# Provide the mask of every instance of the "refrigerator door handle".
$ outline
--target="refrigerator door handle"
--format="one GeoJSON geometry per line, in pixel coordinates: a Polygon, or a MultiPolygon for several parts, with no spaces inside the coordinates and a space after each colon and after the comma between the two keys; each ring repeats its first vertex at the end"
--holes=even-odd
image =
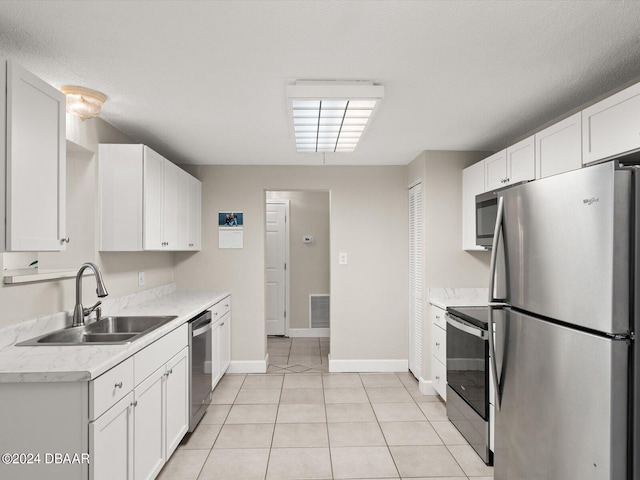
{"type": "Polygon", "coordinates": [[[490,367],[493,378],[495,390],[495,407],[497,411],[500,411],[501,405],[501,389],[497,372],[497,365],[495,345],[494,334],[494,308],[489,305],[488,337],[489,343],[490,367]]]}
{"type": "Polygon", "coordinates": [[[497,254],[498,250],[499,236],[502,231],[504,202],[504,197],[500,196],[498,199],[496,221],[493,239],[493,245],[491,253],[490,268],[489,297],[489,303],[495,302],[497,300],[495,296],[495,283],[497,263],[497,254]]]}

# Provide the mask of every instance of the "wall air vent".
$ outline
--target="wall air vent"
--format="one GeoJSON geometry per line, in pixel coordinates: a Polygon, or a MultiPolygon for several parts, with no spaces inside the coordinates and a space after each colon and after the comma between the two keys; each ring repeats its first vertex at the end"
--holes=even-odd
{"type": "Polygon", "coordinates": [[[311,328],[330,328],[330,295],[326,294],[309,294],[310,324],[311,328]]]}

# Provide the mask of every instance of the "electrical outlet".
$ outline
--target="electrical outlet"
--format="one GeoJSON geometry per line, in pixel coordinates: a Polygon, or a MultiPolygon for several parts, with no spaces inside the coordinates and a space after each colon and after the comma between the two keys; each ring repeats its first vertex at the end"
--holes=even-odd
{"type": "Polygon", "coordinates": [[[144,286],[145,284],[145,273],[143,270],[142,272],[138,272],[138,286],[144,286]]]}
{"type": "Polygon", "coordinates": [[[348,257],[347,253],[339,253],[339,264],[344,265],[346,265],[348,262],[348,257]]]}

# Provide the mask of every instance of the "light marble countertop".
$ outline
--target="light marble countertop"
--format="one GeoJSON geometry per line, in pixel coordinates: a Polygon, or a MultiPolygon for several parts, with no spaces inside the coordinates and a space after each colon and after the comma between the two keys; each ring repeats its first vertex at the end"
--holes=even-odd
{"type": "Polygon", "coordinates": [[[198,291],[175,291],[175,287],[168,286],[114,299],[104,303],[103,316],[114,315],[177,315],[177,318],[132,343],[123,345],[41,346],[14,346],[19,342],[59,328],[65,324],[69,313],[63,312],[47,317],[43,317],[0,331],[0,383],[31,382],[86,381],[95,378],[126,359],[151,343],[170,332],[229,295],[229,292],[198,291]]]}
{"type": "Polygon", "coordinates": [[[429,288],[429,303],[445,310],[448,306],[486,306],[488,303],[488,288],[429,288]]]}

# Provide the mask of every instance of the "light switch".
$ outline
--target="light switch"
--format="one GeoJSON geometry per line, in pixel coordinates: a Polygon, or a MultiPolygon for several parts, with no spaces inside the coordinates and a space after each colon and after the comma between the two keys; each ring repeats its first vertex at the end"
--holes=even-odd
{"type": "Polygon", "coordinates": [[[344,265],[346,265],[348,262],[348,258],[347,253],[339,253],[339,264],[344,265]]]}

